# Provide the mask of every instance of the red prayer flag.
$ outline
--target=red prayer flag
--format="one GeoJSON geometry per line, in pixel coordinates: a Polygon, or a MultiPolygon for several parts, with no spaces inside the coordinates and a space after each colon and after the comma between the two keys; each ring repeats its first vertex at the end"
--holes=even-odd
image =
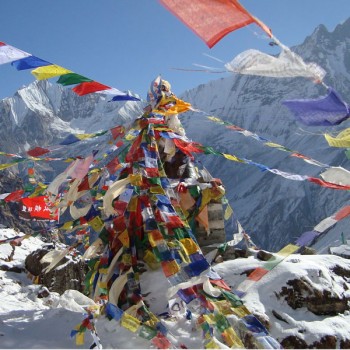
{"type": "Polygon", "coordinates": [[[7,196],[4,199],[5,202],[15,202],[19,201],[24,193],[24,190],[18,190],[11,193],[7,196]]]}
{"type": "Polygon", "coordinates": [[[0,48],[1,46],[5,46],[7,45],[3,42],[0,42],[0,48]]]}
{"type": "Polygon", "coordinates": [[[158,333],[157,336],[152,339],[152,343],[159,349],[169,349],[171,345],[170,341],[163,335],[160,333],[158,333]]]}
{"type": "Polygon", "coordinates": [[[110,89],[110,87],[95,81],[90,81],[92,82],[85,82],[81,83],[73,88],[72,90],[77,94],[80,96],[81,96],[99,91],[110,89]]]}
{"type": "Polygon", "coordinates": [[[221,279],[222,280],[214,280],[210,279],[210,282],[215,285],[216,285],[221,288],[226,290],[231,291],[231,288],[227,285],[225,281],[221,279]]]}
{"type": "Polygon", "coordinates": [[[40,156],[42,155],[50,152],[50,150],[48,149],[43,148],[39,147],[35,147],[35,148],[28,151],[27,152],[28,155],[35,157],[40,156]]]}
{"type": "Polygon", "coordinates": [[[48,207],[45,200],[48,197],[44,196],[37,196],[39,197],[28,198],[30,197],[24,198],[23,197],[21,201],[22,207],[20,210],[21,214],[24,216],[29,213],[31,218],[49,220],[56,220],[58,219],[57,214],[52,215],[51,211],[48,207]]]}
{"type": "Polygon", "coordinates": [[[248,279],[255,281],[256,281],[260,280],[263,276],[269,272],[269,271],[263,268],[259,267],[258,266],[248,277],[248,279]]]}
{"type": "Polygon", "coordinates": [[[118,126],[116,127],[115,127],[111,129],[110,130],[112,134],[113,139],[115,139],[120,136],[121,137],[123,137],[125,134],[125,128],[122,126],[118,126]]]}
{"type": "Polygon", "coordinates": [[[193,158],[192,153],[192,152],[199,153],[203,153],[203,149],[199,148],[202,146],[198,143],[194,142],[190,142],[175,138],[173,139],[172,139],[177,148],[178,148],[185,154],[193,158]]]}
{"type": "Polygon", "coordinates": [[[119,157],[116,157],[110,161],[106,166],[107,169],[111,175],[115,173],[121,166],[119,161],[118,158],[119,157]]]}
{"type": "Polygon", "coordinates": [[[342,208],[340,211],[335,214],[334,219],[338,221],[341,220],[350,215],[350,206],[345,206],[347,207],[342,208]]]}
{"type": "Polygon", "coordinates": [[[226,35],[231,32],[252,23],[257,23],[271,37],[271,31],[262,22],[253,16],[236,0],[160,0],[161,4],[177,17],[196,34],[211,48],[226,35]]]}
{"type": "Polygon", "coordinates": [[[324,181],[320,179],[312,177],[308,177],[308,181],[315,183],[323,187],[331,188],[333,189],[346,190],[350,190],[350,186],[340,185],[335,184],[330,182],[324,181]]]}
{"type": "Polygon", "coordinates": [[[124,142],[121,140],[120,140],[116,142],[115,146],[119,148],[120,147],[124,145],[124,142]]]}

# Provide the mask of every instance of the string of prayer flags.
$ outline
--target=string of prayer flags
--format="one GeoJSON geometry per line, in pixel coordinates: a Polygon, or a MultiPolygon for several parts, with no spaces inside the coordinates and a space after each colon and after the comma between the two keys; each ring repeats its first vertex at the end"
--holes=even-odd
{"type": "Polygon", "coordinates": [[[315,126],[328,126],[337,125],[348,119],[350,116],[349,105],[345,102],[344,102],[340,96],[333,88],[329,87],[328,90],[328,95],[317,99],[286,100],[282,102],[293,113],[297,120],[306,125],[315,126]]]}
{"type": "Polygon", "coordinates": [[[325,167],[327,168],[331,166],[320,162],[314,159],[300,153],[298,151],[292,150],[282,145],[273,142],[259,135],[248,130],[244,129],[229,122],[223,120],[215,116],[207,116],[208,119],[219,124],[225,125],[227,129],[237,132],[247,137],[251,137],[269,147],[285,152],[290,153],[290,156],[293,157],[299,158],[308,163],[321,167],[325,167]]]}
{"type": "Polygon", "coordinates": [[[300,246],[304,246],[311,245],[321,234],[325,232],[332,227],[338,222],[350,216],[350,206],[345,206],[331,216],[324,219],[314,227],[312,231],[305,232],[300,236],[296,242],[296,244],[300,246]]]}
{"type": "MultiPolygon", "coordinates": [[[[229,160],[233,161],[240,162],[258,167],[260,170],[269,172],[293,181],[308,181],[316,184],[323,187],[340,190],[350,190],[350,185],[343,185],[330,182],[321,180],[321,179],[304,175],[294,174],[286,172],[281,171],[278,169],[272,169],[262,164],[260,164],[244,158],[241,159],[234,155],[224,153],[216,152],[215,154],[220,155],[229,160]]],[[[203,150],[205,147],[202,146],[203,150]]],[[[210,154],[213,154],[211,151],[210,154]]]]}
{"type": "Polygon", "coordinates": [[[258,267],[249,275],[247,279],[242,282],[237,288],[236,292],[241,298],[254,283],[258,281],[270,271],[274,268],[286,258],[297,251],[301,248],[311,244],[324,232],[334,225],[339,221],[349,216],[350,216],[350,206],[345,206],[337,212],[331,216],[323,220],[310,231],[304,232],[297,240],[295,244],[289,244],[283,248],[267,261],[266,261],[262,267],[258,267]]]}
{"type": "Polygon", "coordinates": [[[241,297],[245,295],[249,288],[250,288],[267,274],[274,268],[283,261],[290,255],[300,249],[300,246],[289,244],[283,248],[268,260],[264,263],[262,267],[258,267],[251,272],[245,280],[241,283],[239,285],[235,291],[237,295],[241,297]]]}
{"type": "Polygon", "coordinates": [[[139,98],[130,92],[123,92],[117,89],[105,85],[60,66],[47,61],[16,48],[3,42],[0,42],[0,64],[10,63],[18,70],[32,69],[31,72],[37,80],[44,80],[56,77],[60,77],[57,82],[63,86],[76,85],[72,90],[80,96],[92,93],[104,93],[112,95],[111,101],[140,101],[140,98],[139,98]]]}
{"type": "Polygon", "coordinates": [[[206,43],[210,49],[219,41],[230,32],[248,25],[254,23],[258,24],[270,37],[272,32],[259,20],[253,16],[236,0],[196,0],[189,3],[185,0],[160,0],[160,3],[186,25],[206,43]]]}

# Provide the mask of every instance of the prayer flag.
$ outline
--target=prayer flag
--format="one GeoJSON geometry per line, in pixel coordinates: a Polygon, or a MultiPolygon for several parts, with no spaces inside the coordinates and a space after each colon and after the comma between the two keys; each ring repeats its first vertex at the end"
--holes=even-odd
{"type": "Polygon", "coordinates": [[[91,82],[83,82],[76,86],[72,89],[74,92],[80,96],[81,96],[103,90],[110,89],[110,87],[102,84],[98,82],[94,81],[89,81],[91,82]]]}
{"type": "Polygon", "coordinates": [[[0,64],[6,64],[25,57],[31,56],[32,55],[28,53],[18,49],[12,46],[2,43],[2,45],[0,45],[0,64]]]}
{"type": "Polygon", "coordinates": [[[194,0],[190,1],[184,0],[160,0],[161,4],[176,16],[196,34],[211,48],[227,34],[235,30],[255,22],[259,25],[271,36],[271,32],[261,22],[257,20],[245,9],[241,6],[237,0],[194,0]]]}
{"type": "Polygon", "coordinates": [[[5,202],[17,202],[21,199],[23,194],[24,194],[24,190],[18,190],[11,193],[7,196],[4,199],[5,202]]]}
{"type": "Polygon", "coordinates": [[[35,147],[35,148],[28,151],[27,150],[27,154],[31,156],[36,157],[43,155],[50,152],[50,150],[48,149],[43,148],[39,147],[35,147]]]}
{"type": "Polygon", "coordinates": [[[226,69],[234,73],[262,76],[279,78],[292,77],[300,77],[310,78],[318,82],[322,81],[326,73],[321,67],[314,63],[305,63],[301,57],[282,44],[280,44],[282,50],[278,57],[269,55],[254,49],[247,50],[241,53],[230,62],[225,64],[226,69]]]}
{"type": "Polygon", "coordinates": [[[57,83],[62,84],[60,85],[67,86],[77,84],[84,82],[89,82],[93,81],[93,80],[86,77],[78,74],[76,73],[66,73],[68,74],[61,75],[58,80],[57,83]]]}
{"type": "Polygon", "coordinates": [[[52,63],[46,61],[39,58],[35,56],[30,56],[22,58],[19,60],[11,62],[11,65],[15,67],[18,70],[22,70],[31,69],[44,66],[52,65],[52,63]]]}
{"type": "Polygon", "coordinates": [[[31,71],[31,72],[35,77],[38,80],[43,80],[51,78],[69,73],[71,73],[71,71],[67,69],[57,65],[49,65],[47,66],[39,67],[31,71]]]}
{"type": "Polygon", "coordinates": [[[288,100],[283,101],[282,103],[289,108],[296,118],[297,120],[306,125],[319,126],[325,126],[338,125],[350,117],[349,106],[344,102],[336,91],[332,88],[328,88],[328,95],[318,99],[310,99],[288,100]]]}
{"type": "Polygon", "coordinates": [[[329,134],[324,134],[325,138],[330,146],[333,147],[346,148],[350,147],[350,128],[347,128],[339,133],[338,135],[334,137],[329,134]]]}

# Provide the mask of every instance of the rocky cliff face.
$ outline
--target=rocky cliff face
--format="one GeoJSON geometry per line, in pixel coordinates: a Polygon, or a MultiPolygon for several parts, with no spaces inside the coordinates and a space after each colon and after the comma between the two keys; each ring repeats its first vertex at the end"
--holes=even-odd
{"type": "MultiPolygon", "coordinates": [[[[19,208],[17,203],[8,203],[4,202],[0,204],[0,224],[5,227],[13,228],[23,232],[30,233],[32,230],[32,226],[30,222],[24,221],[19,219],[18,212],[19,208]]],[[[10,172],[2,171],[0,174],[0,193],[10,193],[17,190],[22,189],[23,185],[22,179],[10,172]]]]}

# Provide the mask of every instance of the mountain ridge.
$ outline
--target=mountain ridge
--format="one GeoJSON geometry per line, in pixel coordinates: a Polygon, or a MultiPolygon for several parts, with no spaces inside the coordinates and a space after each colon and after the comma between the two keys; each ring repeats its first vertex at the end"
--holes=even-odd
{"type": "MultiPolygon", "coordinates": [[[[267,78],[263,77],[231,75],[185,91],[180,97],[199,109],[268,139],[327,164],[346,167],[349,163],[342,150],[330,148],[320,133],[339,130],[345,126],[317,129],[300,125],[281,102],[286,99],[303,98],[317,98],[326,94],[325,87],[302,78],[267,78]]],[[[323,188],[310,183],[290,181],[244,164],[235,163],[210,155],[198,157],[215,177],[221,178],[227,190],[227,196],[234,210],[236,217],[257,244],[266,249],[277,250],[295,239],[341,207],[348,198],[347,193],[323,188]]],[[[143,102],[109,102],[108,96],[97,94],[77,96],[71,90],[47,81],[35,81],[26,88],[21,89],[12,97],[0,101],[0,127],[1,151],[16,153],[22,153],[36,146],[44,147],[57,144],[70,133],[84,133],[95,132],[121,124],[126,124],[142,113],[143,102]]],[[[233,154],[283,171],[317,177],[322,169],[292,158],[280,151],[261,146],[256,140],[235,133],[208,120],[203,113],[187,113],[180,116],[188,137],[207,146],[211,146],[221,152],[233,154]]],[[[332,87],[345,97],[350,95],[350,76],[347,58],[350,54],[350,18],[330,33],[322,24],[298,46],[291,48],[307,61],[315,62],[326,70],[325,84],[332,87]]],[[[70,152],[88,152],[87,142],[70,148],[70,152]]],[[[229,222],[226,234],[229,240],[236,227],[229,222]]],[[[92,143],[95,148],[103,141],[92,143]]]]}

